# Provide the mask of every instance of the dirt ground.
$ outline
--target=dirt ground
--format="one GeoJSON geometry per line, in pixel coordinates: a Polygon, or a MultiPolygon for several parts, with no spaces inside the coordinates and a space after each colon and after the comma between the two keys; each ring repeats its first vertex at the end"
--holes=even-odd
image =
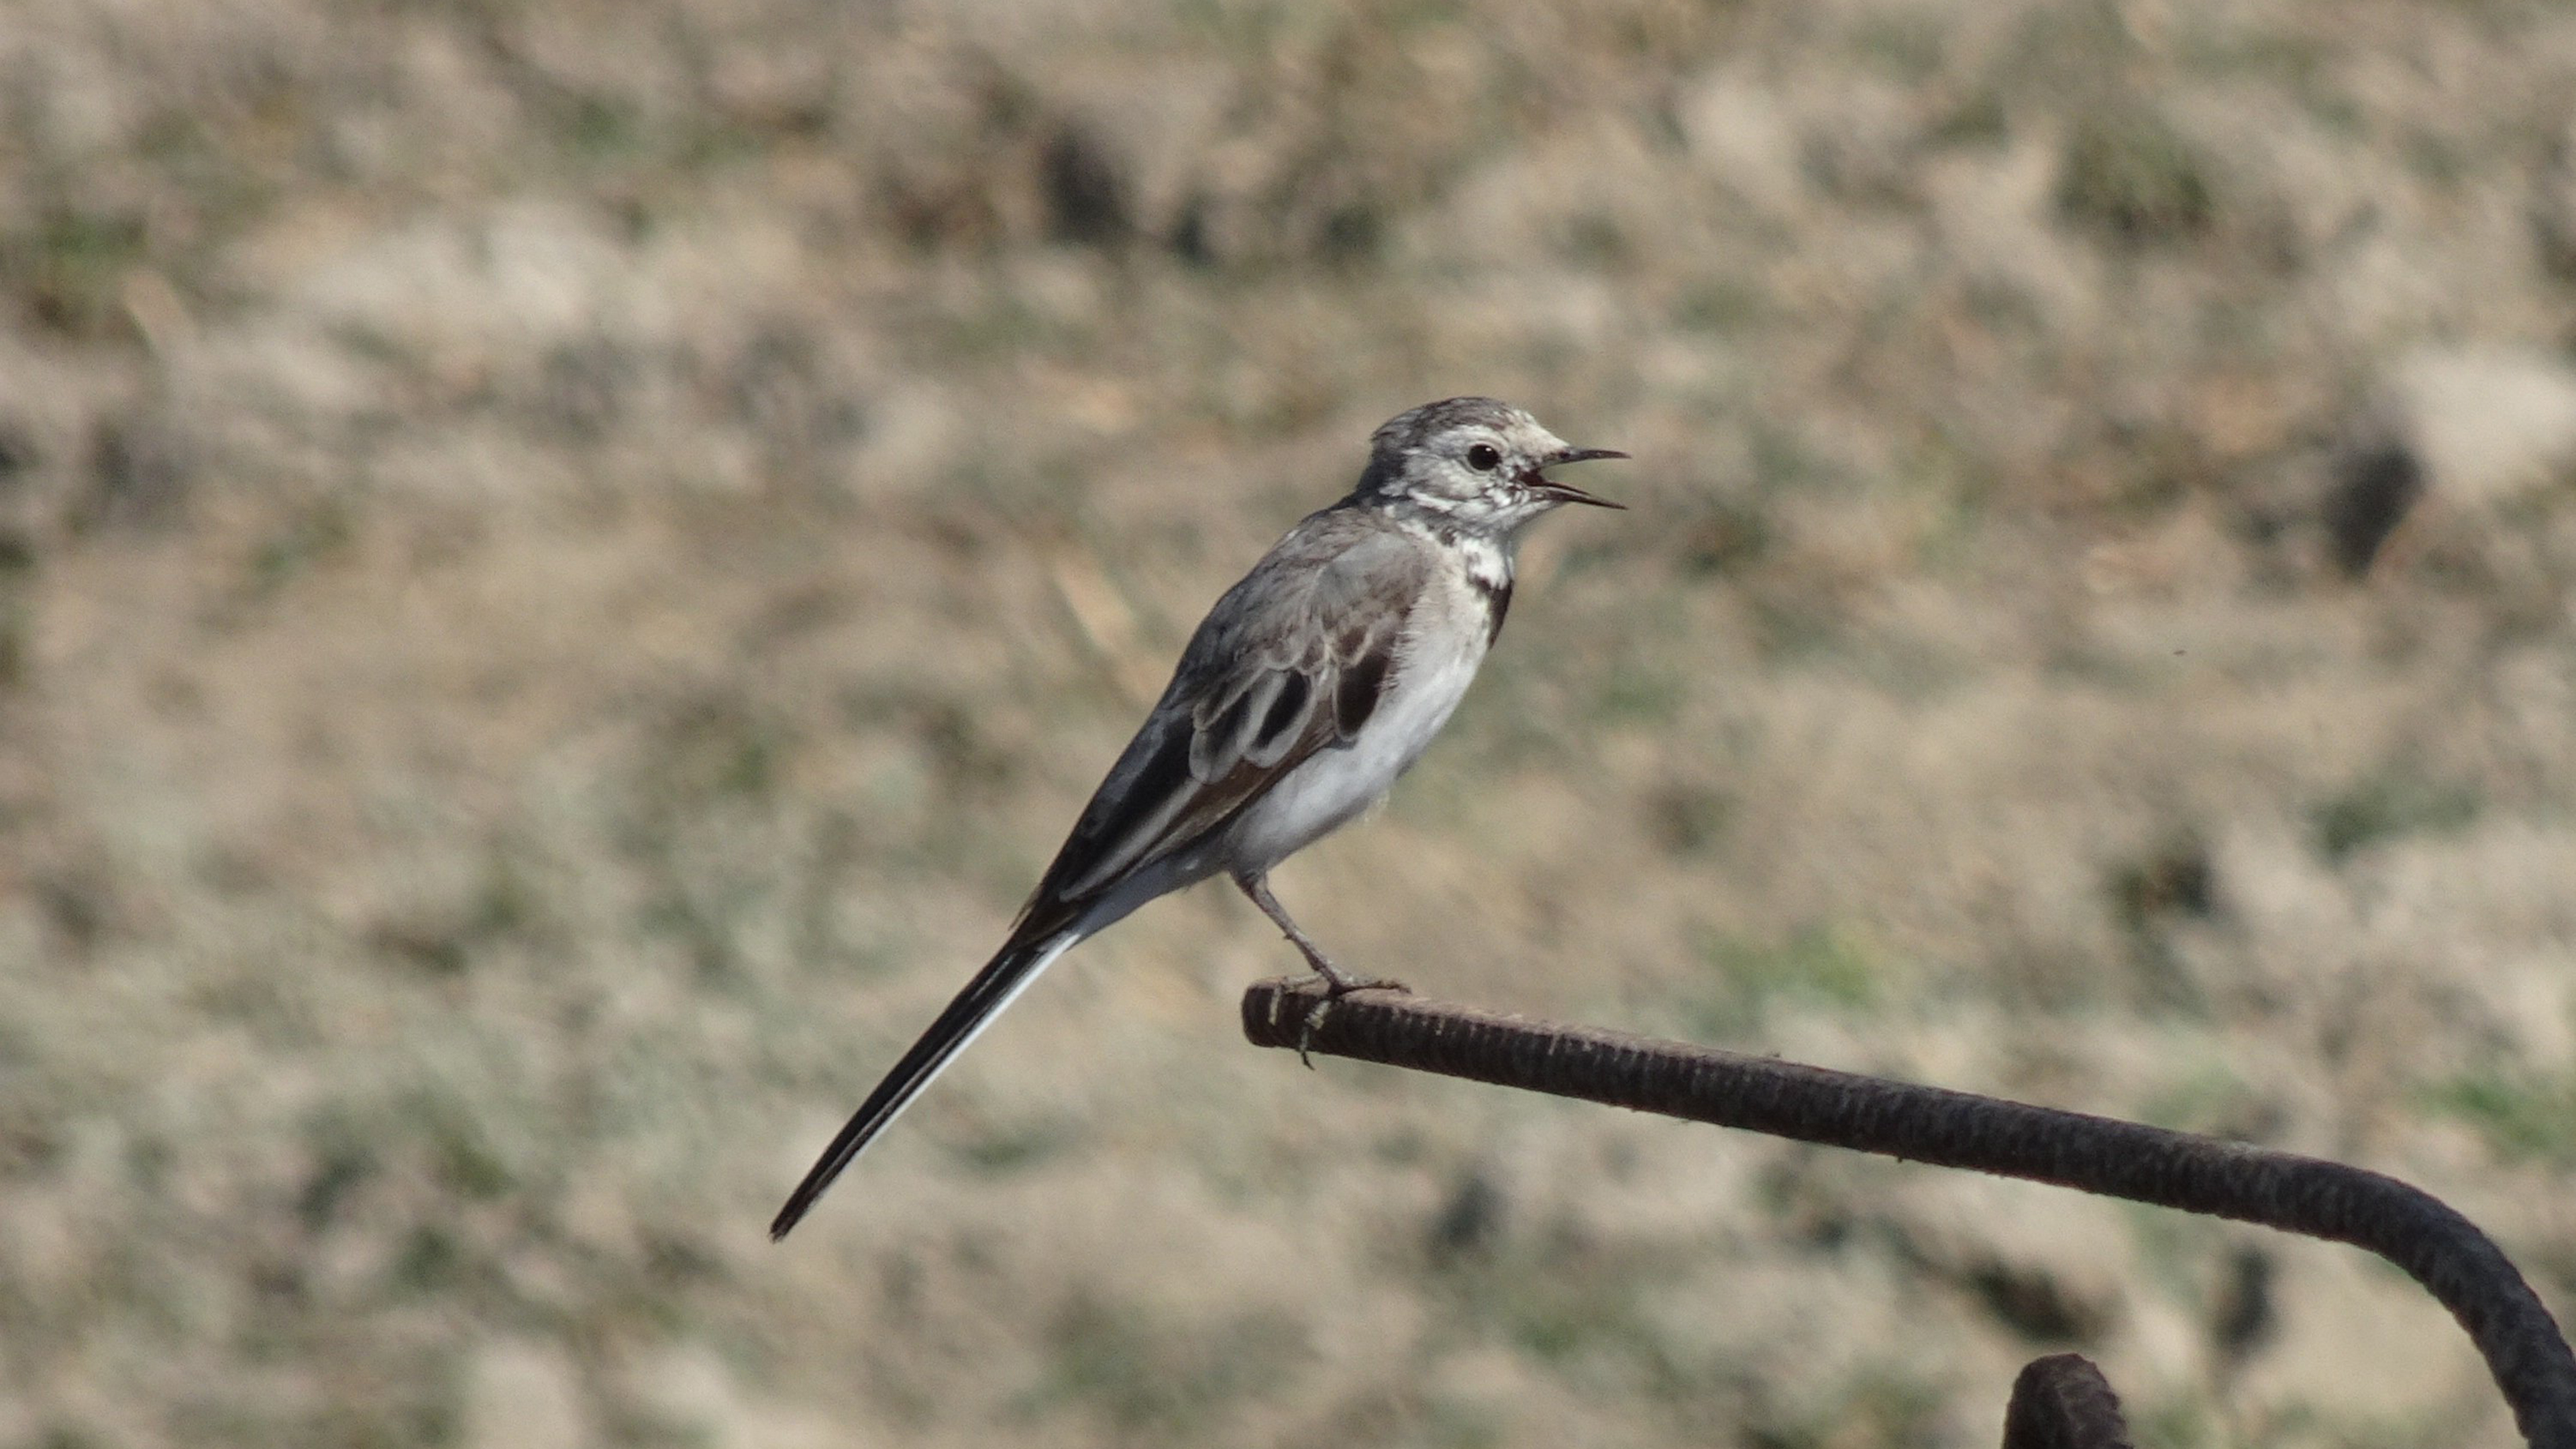
{"type": "Polygon", "coordinates": [[[1248,905],[1214,887],[1158,904],[1068,958],[778,1247],[767,1218],[842,1115],[991,947],[1204,608],[1290,522],[1348,487],[1376,422],[1430,397],[1490,392],[1634,460],[1582,478],[1633,507],[1544,524],[1486,676],[1388,809],[1281,870],[1281,896],[1347,963],[1476,1003],[1714,1042],[2330,1154],[2419,1182],[2487,1226],[2565,1319],[2576,1280],[2576,8],[2479,0],[1606,0],[1597,4],[710,0],[0,0],[0,1447],[120,1446],[1707,1445],[1827,1449],[1993,1444],[2016,1366],[2070,1345],[2103,1363],[2147,1446],[2505,1445],[2512,1427],[2458,1328],[2398,1274],[2351,1251],[2154,1211],[1244,1046],[1235,997],[1296,960],[1248,905]]]}

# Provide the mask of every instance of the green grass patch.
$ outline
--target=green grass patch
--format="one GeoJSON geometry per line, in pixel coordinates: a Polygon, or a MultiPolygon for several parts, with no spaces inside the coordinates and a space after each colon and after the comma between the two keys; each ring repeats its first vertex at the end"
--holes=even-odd
{"type": "Polygon", "coordinates": [[[2220,1424],[2205,1397],[2178,1396],[2142,1405],[2127,1406],[2132,1440],[2138,1449],[2211,1449],[2234,1441],[2220,1424]]]}
{"type": "Polygon", "coordinates": [[[1679,565],[1686,575],[1701,577],[1719,576],[1759,563],[1775,542],[1766,516],[1756,508],[1714,500],[1683,521],[1675,531],[1679,544],[1679,565]]]}
{"type": "Polygon", "coordinates": [[[46,328],[73,337],[93,338],[103,334],[121,313],[120,289],[127,275],[148,256],[149,234],[140,215],[112,214],[64,208],[51,211],[15,235],[0,234],[0,278],[9,278],[31,317],[46,328]]]}
{"type": "Polygon", "coordinates": [[[2340,862],[2371,844],[2408,835],[2456,832],[2475,821],[2484,806],[2481,797],[2469,787],[2433,780],[2411,767],[2395,766],[2365,779],[2317,806],[2310,815],[2317,849],[2329,862],[2340,862]]]}
{"type": "Polygon", "coordinates": [[[1980,88],[1949,108],[1930,128],[1929,137],[1933,145],[1944,148],[1998,146],[2010,137],[2010,117],[2001,95],[1994,90],[1980,88]]]}
{"type": "Polygon", "coordinates": [[[1452,1309],[1443,1316],[1466,1340],[1506,1347],[1587,1396],[1607,1396],[1683,1409],[1704,1399],[1712,1387],[1679,1350],[1660,1321],[1655,1305],[1700,1251],[1696,1245],[1675,1242],[1610,1244],[1588,1239],[1559,1225],[1524,1234],[1506,1233],[1492,1250],[1441,1257],[1436,1279],[1452,1309]]]}
{"type": "Polygon", "coordinates": [[[334,556],[347,552],[356,531],[347,505],[335,497],[301,511],[256,546],[246,564],[250,596],[263,599],[272,596],[334,556]]]}
{"type": "Polygon", "coordinates": [[[2576,1166],[2576,1075],[2551,1074],[2505,1068],[2489,1068],[2460,1075],[2428,1087],[2421,1097],[2427,1111],[2471,1125],[2499,1156],[2516,1162],[2537,1162],[2557,1166],[2576,1166]]]}
{"type": "Polygon", "coordinates": [[[979,1134],[955,1146],[955,1153],[975,1170],[992,1175],[1006,1175],[1041,1165],[1059,1155],[1077,1137],[1069,1121],[1059,1118],[1008,1124],[979,1134]]]}
{"type": "Polygon", "coordinates": [[[1895,80],[1918,86],[1938,76],[1944,64],[1946,39],[1952,27],[1930,13],[1902,12],[1870,16],[1856,25],[1849,38],[1850,49],[1862,61],[1895,80]]]}
{"type": "Polygon", "coordinates": [[[2213,868],[2207,850],[2197,838],[2186,834],[2112,870],[2107,887],[2113,914],[2125,932],[2134,937],[2146,937],[2176,917],[2207,918],[2215,908],[2213,868]]]}
{"type": "Polygon", "coordinates": [[[2161,1089],[2141,1106],[2138,1119],[2153,1126],[2232,1139],[2244,1139],[2268,1111],[2256,1093],[2241,1077],[2217,1062],[2206,1063],[2161,1089]]]}
{"type": "Polygon", "coordinates": [[[1671,319],[1678,328],[1696,333],[1723,334],[1749,330],[1768,320],[1774,308],[1768,292],[1735,276],[1712,276],[1685,286],[1673,304],[1671,319]]]}
{"type": "Polygon", "coordinates": [[[2199,151],[2153,113],[2142,108],[2117,108],[2085,115],[2075,127],[2064,158],[2056,201],[2063,217],[2122,242],[2139,245],[2174,242],[2205,234],[2217,218],[2218,197],[2206,163],[2199,151]]]}
{"type": "Polygon", "coordinates": [[[1709,994],[1686,1006],[1686,1026],[1696,1033],[1726,1038],[1756,1031],[1776,1002],[1848,1011],[1869,1007],[1879,1000],[1887,972],[1884,960],[1856,930],[1830,923],[1806,926],[1779,943],[1756,942],[1723,933],[1709,933],[1697,943],[1700,957],[1714,968],[1709,994]]]}
{"type": "Polygon", "coordinates": [[[1084,1295],[1058,1316],[1052,1327],[1053,1357],[1045,1382],[1018,1406],[1033,1420],[1068,1402],[1089,1406],[1130,1436],[1190,1441],[1220,1413],[1306,1354],[1302,1332],[1280,1315],[1255,1311],[1211,1326],[1162,1322],[1137,1304],[1119,1304],[1084,1295]]]}
{"type": "Polygon", "coordinates": [[[1855,1445],[1911,1445],[1932,1442],[1945,1398],[1938,1388],[1894,1367],[1876,1364],[1855,1372],[1842,1393],[1809,1414],[1763,1426],[1753,1436],[1753,1441],[1770,1449],[1839,1449],[1855,1445]]]}
{"type": "Polygon", "coordinates": [[[1686,699],[1686,690],[1677,672],[1637,659],[1624,660],[1614,668],[1599,697],[1595,712],[1597,718],[1607,724],[1657,726],[1672,723],[1686,699]]]}

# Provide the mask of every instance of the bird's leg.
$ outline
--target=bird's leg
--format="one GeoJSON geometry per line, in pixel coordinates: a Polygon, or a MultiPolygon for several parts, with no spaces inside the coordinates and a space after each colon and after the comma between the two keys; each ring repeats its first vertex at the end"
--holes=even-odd
{"type": "Polygon", "coordinates": [[[1299,950],[1313,969],[1327,984],[1330,995],[1337,997],[1359,990],[1376,989],[1409,990],[1401,983],[1385,979],[1364,980],[1351,977],[1336,967],[1286,913],[1272,894],[1263,875],[1235,876],[1235,882],[1243,892],[1285,935],[1299,950]]]}
{"type": "Polygon", "coordinates": [[[1322,1023],[1334,1000],[1351,992],[1376,989],[1410,992],[1405,984],[1389,979],[1359,979],[1346,975],[1326,957],[1318,946],[1298,927],[1279,904],[1268,887],[1265,874],[1233,876],[1238,888],[1273,922],[1298,949],[1327,987],[1327,997],[1309,1010],[1301,1030],[1299,1056],[1311,1068],[1305,1045],[1322,1023]]]}

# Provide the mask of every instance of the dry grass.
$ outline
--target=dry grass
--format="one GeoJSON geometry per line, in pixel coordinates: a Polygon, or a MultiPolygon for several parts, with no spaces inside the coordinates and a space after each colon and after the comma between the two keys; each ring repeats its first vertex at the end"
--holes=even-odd
{"type": "Polygon", "coordinates": [[[0,42],[0,1445],[1709,1444],[1824,1449],[1992,1443],[2013,1366],[2069,1342],[2102,1359],[2152,1446],[2504,1443],[2511,1431],[2458,1331],[2406,1283],[2342,1251],[2072,1198],[1242,1048],[1233,995],[1292,959],[1241,903],[1211,891],[1160,904],[1070,959],[779,1249],[760,1230],[814,1147],[994,938],[1202,608],[1284,525],[1344,487],[1374,422],[1426,397],[1490,391],[1639,461],[1596,480],[1637,511],[1550,524],[1488,678],[1388,812],[1283,871],[1282,895],[1348,959],[1471,1000],[1733,1043],[2335,1154],[2423,1182],[2491,1227],[2562,1311],[2576,1299],[2576,274],[2568,266],[2576,14],[2544,3],[1704,3],[849,7],[791,0],[566,5],[18,2],[0,42]],[[2430,487],[2358,580],[2336,567],[2335,478],[2395,447],[2430,487]]]}

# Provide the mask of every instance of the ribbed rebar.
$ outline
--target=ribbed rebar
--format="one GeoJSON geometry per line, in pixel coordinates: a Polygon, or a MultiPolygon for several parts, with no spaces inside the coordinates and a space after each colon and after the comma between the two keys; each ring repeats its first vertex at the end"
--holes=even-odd
{"type": "Polygon", "coordinates": [[[1526,1020],[1393,992],[1365,991],[1328,1002],[1319,982],[1258,982],[1242,1000],[1245,1032],[1253,1043],[1381,1063],[1923,1162],[2033,1180],[2353,1244],[2384,1256],[2422,1284],[2461,1322],[2485,1360],[2533,1449],[2576,1449],[2576,1360],[2551,1314],[2502,1252],[2459,1212],[2404,1182],[2352,1166],[2127,1122],[1678,1043],[1526,1020]]]}
{"type": "Polygon", "coordinates": [[[2094,1363],[2077,1354],[2063,1353],[2032,1359],[2017,1377],[2007,1407],[2003,1449],[2132,1449],[2132,1442],[2117,1396],[2094,1363]]]}

